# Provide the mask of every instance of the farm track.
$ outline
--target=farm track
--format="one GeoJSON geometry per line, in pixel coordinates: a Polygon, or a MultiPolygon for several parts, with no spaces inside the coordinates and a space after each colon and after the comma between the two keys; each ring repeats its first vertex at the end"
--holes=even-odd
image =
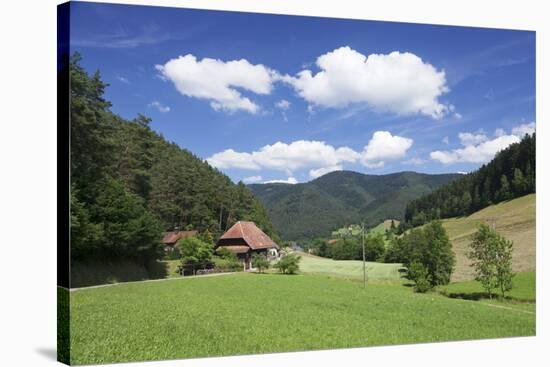
{"type": "Polygon", "coordinates": [[[227,272],[223,273],[216,273],[210,274],[181,277],[176,277],[157,279],[153,279],[137,281],[122,282],[105,284],[92,286],[73,288],[68,289],[63,287],[60,287],[66,289],[71,292],[79,291],[80,290],[100,288],[115,286],[129,284],[143,283],[154,282],[166,281],[188,279],[193,279],[209,277],[222,276],[226,275],[237,274],[237,272],[227,272]]]}

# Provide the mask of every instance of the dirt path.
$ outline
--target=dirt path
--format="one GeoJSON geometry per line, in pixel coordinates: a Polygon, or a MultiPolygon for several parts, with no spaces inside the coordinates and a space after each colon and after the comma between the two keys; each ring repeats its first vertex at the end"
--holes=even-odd
{"type": "Polygon", "coordinates": [[[514,311],[528,314],[535,315],[536,315],[536,313],[531,311],[523,310],[505,306],[488,303],[480,302],[483,304],[487,306],[514,311]]]}
{"type": "Polygon", "coordinates": [[[144,280],[140,281],[134,281],[114,283],[98,285],[85,287],[73,288],[67,289],[71,292],[87,289],[99,288],[115,286],[129,284],[165,281],[170,281],[188,279],[193,279],[209,277],[221,276],[235,274],[239,272],[226,272],[224,273],[217,273],[201,275],[190,276],[180,277],[167,278],[157,279],[144,280]]]}

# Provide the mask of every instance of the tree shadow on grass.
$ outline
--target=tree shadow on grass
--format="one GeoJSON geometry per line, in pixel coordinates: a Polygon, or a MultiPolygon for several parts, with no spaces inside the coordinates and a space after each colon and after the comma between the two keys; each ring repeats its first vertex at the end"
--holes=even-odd
{"type": "Polygon", "coordinates": [[[524,303],[533,303],[534,300],[518,298],[508,295],[503,296],[500,294],[494,294],[494,292],[490,298],[487,292],[452,292],[440,291],[439,293],[449,298],[456,299],[470,300],[474,301],[487,300],[495,300],[511,302],[524,303]]]}

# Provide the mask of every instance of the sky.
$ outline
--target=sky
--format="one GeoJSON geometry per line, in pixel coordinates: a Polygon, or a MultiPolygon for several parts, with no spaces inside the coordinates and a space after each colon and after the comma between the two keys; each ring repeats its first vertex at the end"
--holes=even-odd
{"type": "Polygon", "coordinates": [[[470,172],[491,160],[496,153],[535,130],[535,32],[371,21],[197,10],[175,8],[72,2],[70,48],[82,54],[82,66],[89,72],[99,71],[107,84],[106,98],[112,102],[112,112],[131,120],[140,112],[152,118],[151,128],[221,170],[233,180],[248,183],[279,182],[297,183],[306,182],[332,171],[349,170],[369,174],[384,174],[403,171],[434,173],[470,172]]]}

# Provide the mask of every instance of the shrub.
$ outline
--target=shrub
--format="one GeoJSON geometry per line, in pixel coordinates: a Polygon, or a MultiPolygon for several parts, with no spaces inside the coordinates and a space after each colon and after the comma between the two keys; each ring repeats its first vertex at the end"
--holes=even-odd
{"type": "Polygon", "coordinates": [[[302,257],[293,253],[291,253],[282,257],[273,267],[276,268],[283,274],[295,274],[299,269],[299,263],[302,257]]]}
{"type": "Polygon", "coordinates": [[[197,267],[201,266],[205,266],[211,263],[212,259],[213,251],[212,245],[204,242],[196,237],[189,237],[179,241],[177,244],[179,247],[182,255],[181,260],[181,264],[182,268],[191,266],[194,272],[197,267]]]}
{"type": "Polygon", "coordinates": [[[432,288],[432,281],[431,276],[428,271],[424,265],[418,262],[414,262],[408,267],[407,278],[416,283],[414,288],[416,292],[422,293],[426,292],[432,288]]]}
{"type": "Polygon", "coordinates": [[[228,258],[214,257],[213,259],[215,266],[215,271],[218,272],[236,272],[241,271],[243,270],[243,266],[238,260],[236,256],[233,258],[228,258]]]}
{"type": "Polygon", "coordinates": [[[257,268],[260,273],[269,268],[270,264],[266,257],[260,254],[254,253],[252,259],[252,266],[253,268],[257,268]]]}

